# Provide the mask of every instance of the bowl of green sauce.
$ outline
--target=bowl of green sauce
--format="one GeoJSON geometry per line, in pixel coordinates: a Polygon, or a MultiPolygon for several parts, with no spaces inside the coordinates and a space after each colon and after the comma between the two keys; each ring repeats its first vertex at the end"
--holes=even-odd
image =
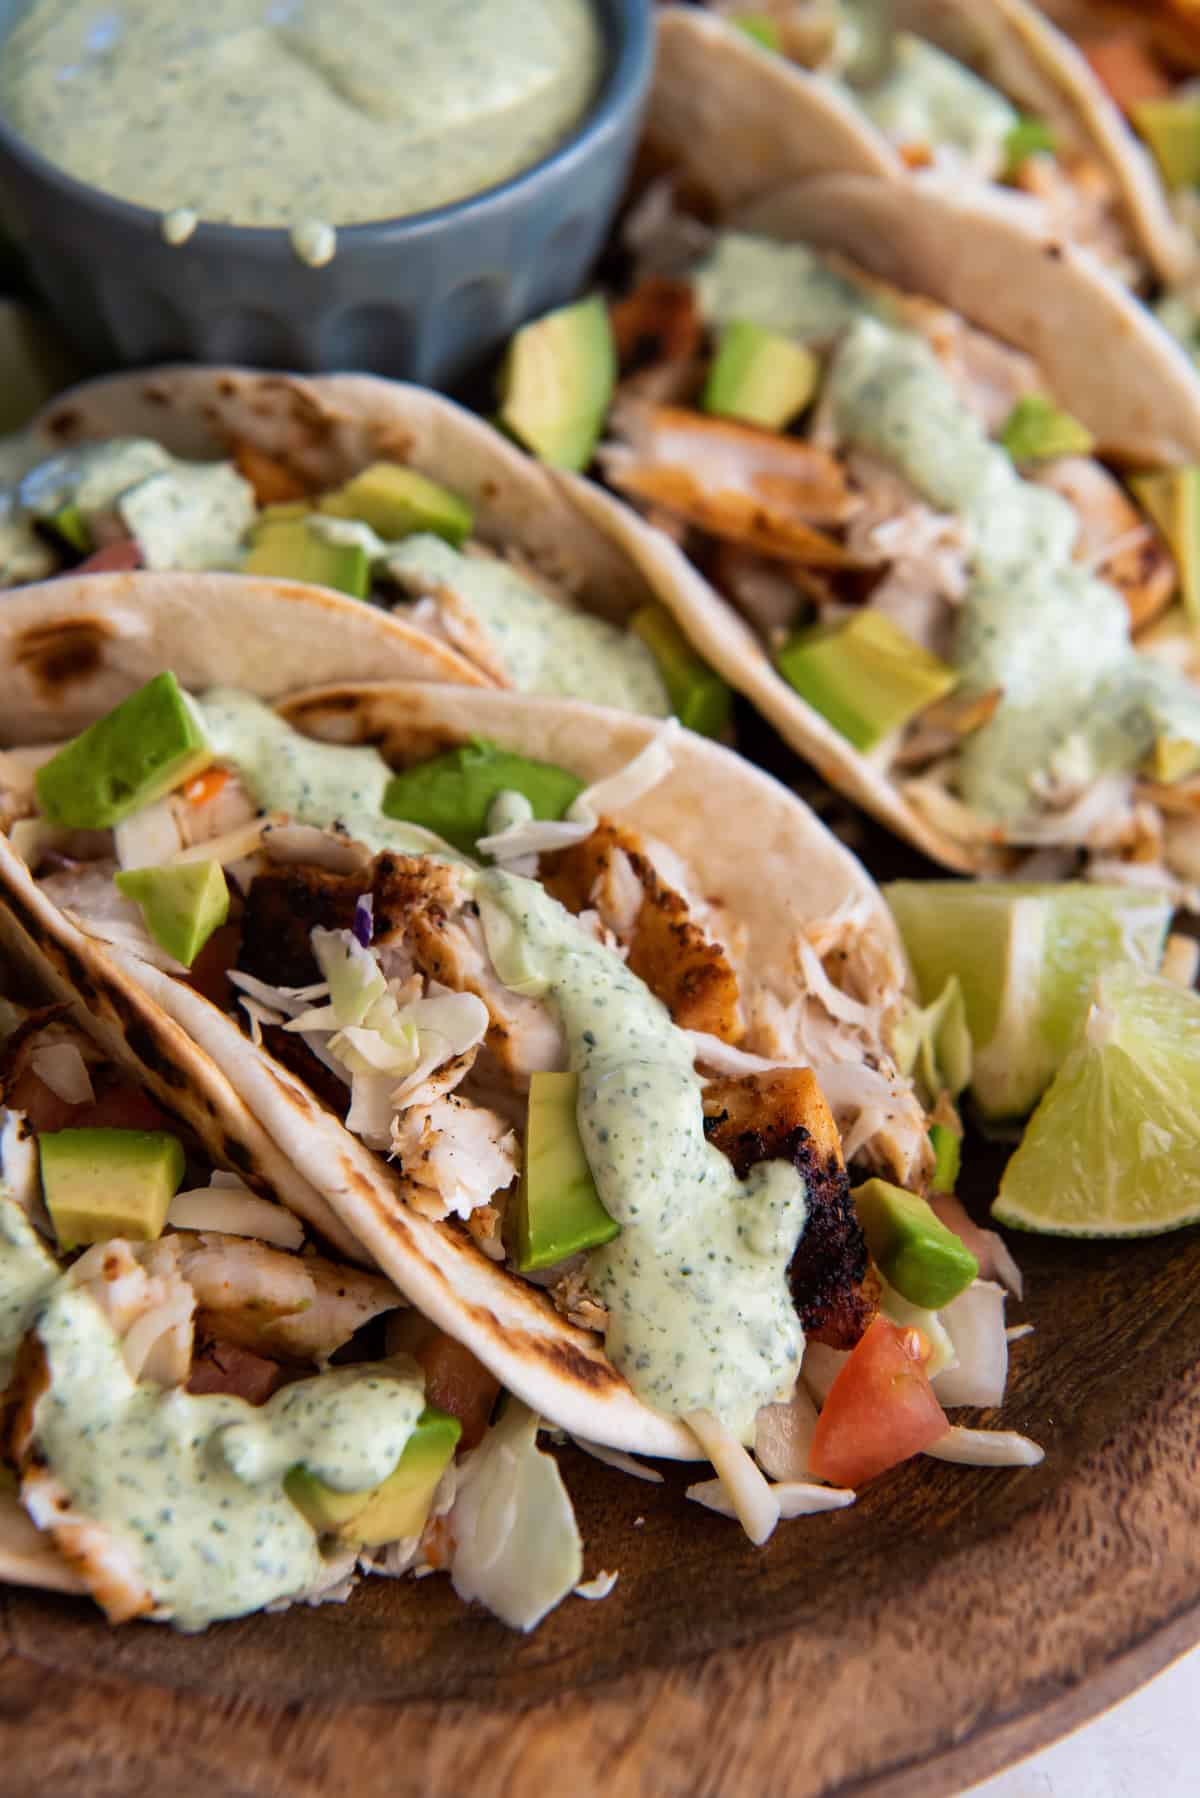
{"type": "Polygon", "coordinates": [[[99,367],[191,359],[303,370],[365,369],[445,387],[457,384],[524,321],[572,297],[584,282],[612,221],[632,154],[653,61],[652,0],[202,0],[0,0],[0,218],[22,253],[30,276],[82,353],[99,367]]]}

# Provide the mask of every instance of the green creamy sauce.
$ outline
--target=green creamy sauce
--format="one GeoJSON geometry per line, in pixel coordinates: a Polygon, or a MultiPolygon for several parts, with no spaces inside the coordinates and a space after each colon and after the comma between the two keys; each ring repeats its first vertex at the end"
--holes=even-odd
{"type": "Polygon", "coordinates": [[[8,1382],[13,1356],[30,1327],[43,1300],[59,1277],[59,1265],[18,1205],[0,1191],[0,1390],[8,1382]]]}
{"type": "Polygon", "coordinates": [[[435,854],[449,860],[462,860],[446,843],[423,828],[386,818],[382,811],[383,796],[392,772],[375,748],[320,743],[299,734],[260,700],[237,689],[213,689],[198,704],[206,735],[216,757],[235,766],[248,790],[262,810],[286,812],[294,822],[324,828],[341,825],[350,837],[375,852],[389,850],[403,854],[435,854]]]}
{"type": "Polygon", "coordinates": [[[716,326],[743,319],[808,344],[819,344],[835,338],[854,318],[879,309],[879,303],[859,287],[830,268],[819,254],[806,246],[786,244],[744,233],[728,232],[720,234],[709,257],[693,272],[692,281],[705,321],[716,326]]]}
{"type": "Polygon", "coordinates": [[[970,690],[1003,689],[1003,700],[992,720],[965,740],[958,779],[964,797],[975,810],[999,822],[1027,814],[1035,800],[1034,779],[1058,757],[1080,778],[1134,768],[1164,729],[1200,741],[1200,698],[1185,680],[1137,655],[1130,641],[1127,609],[1118,592],[1071,560],[1078,522],[1067,500],[1020,478],[1006,451],[988,440],[980,423],[966,410],[925,340],[862,318],[846,334],[833,359],[829,384],[839,436],[886,460],[934,506],[959,517],[969,526],[973,547],[971,583],[961,611],[955,659],[970,690]]]}
{"type": "Polygon", "coordinates": [[[87,1291],[64,1284],[49,1298],[38,1324],[52,1383],[35,1408],[34,1441],[80,1513],[100,1523],[127,1544],[151,1593],[185,1630],[252,1611],[315,1584],[324,1570],[315,1534],[282,1491],[282,1474],[300,1462],[338,1490],[356,1491],[384,1479],[400,1458],[423,1404],[421,1380],[381,1367],[343,1368],[286,1387],[260,1408],[224,1394],[197,1396],[131,1380],[112,1329],[87,1291]]]}
{"type": "Polygon", "coordinates": [[[491,870],[480,877],[476,889],[490,954],[505,985],[520,993],[551,998],[568,1040],[570,1068],[580,1074],[577,1119],[585,1154],[604,1208],[622,1225],[619,1237],[590,1256],[587,1283],[609,1310],[606,1349],[639,1395],[661,1411],[681,1415],[700,1408],[714,1413],[744,1441],[752,1441],[759,1406],[787,1396],[794,1384],[804,1340],[785,1276],[805,1220],[805,1184],[797,1170],[783,1162],[763,1163],[741,1182],[726,1157],[705,1141],[701,1095],[691,1044],[663,1006],[613,952],[596,942],[534,881],[491,870]]]}
{"type": "Polygon", "coordinates": [[[880,80],[868,87],[853,90],[853,97],[871,120],[894,144],[953,150],[988,175],[1001,172],[1005,159],[1005,139],[1020,120],[1017,111],[999,91],[973,74],[968,68],[932,45],[907,33],[898,33],[892,48],[890,66],[880,80]]]}
{"type": "Polygon", "coordinates": [[[241,563],[243,541],[256,517],[255,495],[250,485],[229,462],[194,462],[176,459],[152,439],[117,439],[67,450],[25,472],[2,498],[13,524],[31,533],[31,520],[51,520],[70,507],[86,528],[114,510],[138,545],[144,566],[153,570],[177,571],[234,568],[241,563]]]}
{"type": "Polygon", "coordinates": [[[652,653],[638,637],[604,620],[570,609],[541,592],[507,564],[495,559],[461,555],[436,536],[421,533],[389,549],[386,566],[408,586],[427,581],[432,592],[438,585],[451,589],[476,620],[496,650],[513,685],[521,692],[579,698],[648,716],[667,716],[671,707],[652,653]]]}
{"type": "Polygon", "coordinates": [[[398,216],[457,200],[506,180],[550,153],[581,120],[598,85],[605,52],[591,0],[263,0],[118,0],[100,9],[82,0],[36,0],[6,42],[0,81],[0,107],[8,123],[53,162],[89,184],[166,214],[193,211],[202,219],[245,225],[293,226],[316,220],[339,225],[398,216]]]}

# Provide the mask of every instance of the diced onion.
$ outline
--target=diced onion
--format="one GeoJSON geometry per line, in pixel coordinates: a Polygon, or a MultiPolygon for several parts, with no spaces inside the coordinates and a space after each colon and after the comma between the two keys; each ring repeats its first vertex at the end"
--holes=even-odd
{"type": "Polygon", "coordinates": [[[1000,1405],[1004,1397],[1008,1366],[1008,1349],[1004,1318],[1005,1290],[996,1283],[976,1280],[940,1312],[941,1320],[953,1343],[956,1362],[933,1378],[933,1390],[943,1407],[968,1406],[988,1407],[1000,1405]]]}
{"type": "Polygon", "coordinates": [[[291,1250],[298,1250],[303,1243],[304,1232],[299,1220],[281,1206],[243,1191],[239,1192],[222,1187],[212,1186],[178,1192],[170,1203],[166,1222],[176,1229],[211,1232],[242,1237],[250,1237],[291,1250]]]}
{"type": "Polygon", "coordinates": [[[126,1333],[121,1344],[123,1359],[131,1377],[136,1380],[141,1377],[159,1341],[170,1332],[187,1331],[187,1337],[172,1346],[178,1349],[178,1354],[171,1354],[168,1359],[182,1365],[184,1372],[190,1355],[190,1327],[195,1304],[195,1296],[190,1286],[180,1282],[174,1286],[165,1299],[137,1319],[126,1333]],[[182,1352],[186,1345],[189,1351],[186,1359],[182,1352]]]}
{"type": "Polygon", "coordinates": [[[182,850],[182,838],[175,816],[171,798],[167,796],[137,811],[120,821],[114,828],[113,835],[116,857],[122,869],[156,867],[170,860],[182,850]]]}
{"type": "Polygon", "coordinates": [[[573,1589],[575,1595],[587,1600],[600,1600],[606,1598],[616,1585],[619,1576],[617,1572],[602,1571],[590,1580],[576,1585],[573,1589]]]}
{"type": "Polygon", "coordinates": [[[757,1413],[754,1452],[758,1464],[772,1480],[785,1482],[801,1480],[808,1474],[808,1458],[817,1422],[816,1408],[806,1388],[799,1381],[790,1401],[762,1406],[757,1413]]]}
{"type": "MultiPolygon", "coordinates": [[[[779,1505],[773,1497],[770,1486],[746,1449],[720,1420],[707,1411],[692,1411],[684,1419],[712,1464],[728,1497],[733,1515],[737,1517],[750,1540],[756,1545],[764,1543],[772,1533],[780,1517],[779,1505]]],[[[689,1488],[688,1496],[692,1496],[696,1488],[689,1488]]]]}
{"type": "Polygon", "coordinates": [[[805,1346],[801,1367],[801,1379],[818,1405],[823,1405],[834,1382],[848,1358],[848,1351],[837,1350],[821,1343],[810,1341],[805,1346]]]}
{"type": "Polygon", "coordinates": [[[38,1078],[59,1098],[71,1106],[94,1102],[95,1094],[87,1065],[77,1043],[65,1041],[45,1045],[34,1050],[30,1058],[31,1065],[38,1078]]]}
{"type": "Polygon", "coordinates": [[[983,1430],[954,1426],[923,1452],[931,1457],[960,1464],[984,1466],[1035,1466],[1044,1459],[1044,1450],[1030,1439],[1016,1432],[983,1430]]]}

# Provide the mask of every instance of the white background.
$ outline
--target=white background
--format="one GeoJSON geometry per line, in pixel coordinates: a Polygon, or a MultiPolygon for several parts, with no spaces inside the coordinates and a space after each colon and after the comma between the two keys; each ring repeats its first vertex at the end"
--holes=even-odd
{"type": "Polygon", "coordinates": [[[1200,1652],[1198,1648],[1177,1662],[1140,1691],[1071,1736],[1012,1769],[970,1789],[970,1798],[1197,1798],[1200,1793],[1200,1652]]]}

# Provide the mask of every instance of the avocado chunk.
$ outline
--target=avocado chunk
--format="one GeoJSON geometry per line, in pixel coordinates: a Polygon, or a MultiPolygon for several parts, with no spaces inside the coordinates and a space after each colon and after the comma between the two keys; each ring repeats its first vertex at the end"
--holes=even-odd
{"type": "Polygon", "coordinates": [[[129,869],[114,876],[117,888],[141,907],[147,930],[157,943],[178,961],[189,968],[213,932],[227,921],[231,901],[222,865],[216,859],[165,866],[129,869]]]}
{"type": "Polygon", "coordinates": [[[699,734],[716,738],[724,735],[730,724],[732,713],[732,693],[725,681],[696,654],[669,612],[661,606],[647,605],[630,618],[630,628],[646,645],[655,659],[673,712],[685,727],[699,734]]]}
{"type": "Polygon", "coordinates": [[[870,1254],[886,1281],[911,1303],[935,1311],[948,1303],[978,1277],[978,1262],[956,1235],[941,1223],[926,1200],[877,1177],[851,1190],[870,1254]]]}
{"type": "Polygon", "coordinates": [[[1131,107],[1131,115],[1137,131],[1152,151],[1166,186],[1172,190],[1200,185],[1200,103],[1166,98],[1144,100],[1131,107]]]}
{"type": "Polygon", "coordinates": [[[1038,462],[1074,455],[1089,455],[1094,447],[1094,438],[1082,423],[1056,407],[1051,399],[1042,394],[1032,393],[1023,396],[1015,404],[1000,432],[1000,442],[1016,462],[1038,462]]]}
{"type": "Polygon", "coordinates": [[[60,1246],[65,1250],[115,1237],[149,1241],[159,1238],[171,1200],[181,1184],[185,1168],[184,1151],[178,1139],[169,1133],[111,1128],[82,1128],[41,1134],[38,1143],[44,1196],[60,1246]]]}
{"type": "Polygon", "coordinates": [[[535,819],[560,820],[584,787],[576,776],[553,764],[536,761],[479,738],[403,771],[390,780],[384,794],[382,811],[389,817],[425,827],[467,855],[474,855],[477,840],[488,833],[488,815],[493,802],[501,792],[520,792],[530,803],[535,819]]]}
{"type": "Polygon", "coordinates": [[[330,515],[358,520],[370,526],[384,541],[396,541],[414,533],[426,532],[438,535],[457,548],[471,533],[475,521],[471,506],[458,495],[408,466],[383,460],[369,466],[342,487],[322,497],[318,510],[330,515]]]}
{"type": "Polygon", "coordinates": [[[929,1136],[935,1157],[935,1165],[931,1181],[932,1190],[943,1193],[954,1194],[961,1165],[961,1137],[948,1125],[934,1123],[929,1130],[929,1136]]]}
{"type": "Polygon", "coordinates": [[[1005,136],[1003,148],[1005,156],[1004,179],[1011,181],[1016,177],[1022,165],[1030,156],[1040,153],[1054,153],[1057,147],[1057,135],[1053,127],[1045,120],[1034,116],[1022,115],[1005,136]]]}
{"type": "Polygon", "coordinates": [[[782,49],[782,39],[777,22],[767,14],[746,13],[730,15],[728,22],[762,47],[776,53],[780,53],[782,49]]]}
{"type": "Polygon", "coordinates": [[[543,462],[563,469],[582,470],[590,462],[615,387],[617,368],[615,347],[607,309],[599,295],[593,295],[520,328],[510,343],[501,372],[498,423],[543,462]]]}
{"type": "Polygon", "coordinates": [[[340,544],[324,539],[310,529],[304,515],[297,518],[276,518],[260,523],[242,565],[246,574],[293,579],[336,589],[359,599],[366,598],[370,584],[370,564],[365,549],[359,544],[340,544]]]}
{"type": "Polygon", "coordinates": [[[790,339],[749,320],[735,319],[724,326],[703,392],[701,404],[705,411],[781,432],[808,404],[817,387],[819,366],[814,354],[790,339]]]}
{"type": "Polygon", "coordinates": [[[518,1192],[518,1267],[523,1273],[549,1267],[577,1252],[602,1245],[618,1235],[620,1227],[602,1206],[581,1142],[576,1119],[578,1075],[574,1073],[536,1072],[531,1077],[524,1164],[518,1192]]]}
{"type": "Polygon", "coordinates": [[[421,1535],[436,1488],[453,1455],[462,1430],[459,1420],[427,1405],[423,1411],[393,1472],[375,1488],[347,1493],[331,1488],[301,1465],[288,1471],[283,1489],[316,1532],[329,1535],[349,1545],[374,1546],[421,1535]]]}
{"type": "Polygon", "coordinates": [[[778,654],[777,666],[791,686],[861,752],[869,750],[958,685],[958,672],[915,642],[885,614],[863,609],[845,621],[813,627],[795,634],[778,654]]]}
{"type": "Polygon", "coordinates": [[[36,772],[36,791],[46,820],[73,829],[106,829],[158,799],[208,766],[214,758],[194,708],[170,671],[154,677],[63,748],[36,772]]]}
{"type": "Polygon", "coordinates": [[[84,554],[90,551],[92,542],[90,528],[77,504],[72,503],[63,506],[45,521],[58,537],[71,547],[84,554]]]}
{"type": "Polygon", "coordinates": [[[1193,627],[1200,627],[1200,465],[1191,465],[1158,472],[1132,476],[1129,483],[1135,497],[1165,537],[1178,566],[1182,603],[1193,627]]]}

